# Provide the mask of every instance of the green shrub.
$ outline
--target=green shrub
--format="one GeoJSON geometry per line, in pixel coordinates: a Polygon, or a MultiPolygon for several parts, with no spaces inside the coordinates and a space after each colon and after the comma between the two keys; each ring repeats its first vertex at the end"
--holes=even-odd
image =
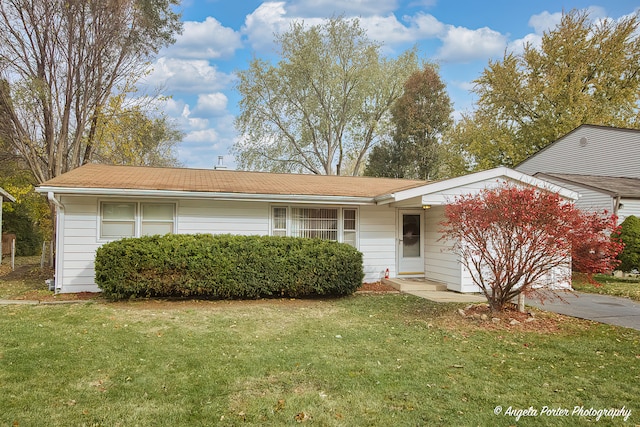
{"type": "Polygon", "coordinates": [[[614,234],[614,237],[620,238],[625,245],[624,250],[617,256],[621,263],[618,267],[618,269],[625,272],[629,272],[635,269],[640,270],[640,218],[632,215],[628,217],[622,222],[619,233],[614,234]]]}
{"type": "Polygon", "coordinates": [[[352,294],[360,285],[363,277],[362,254],[350,245],[325,240],[267,236],[248,236],[197,234],[185,235],[147,236],[139,238],[128,238],[108,243],[98,249],[95,262],[96,282],[108,298],[115,299],[139,297],[197,296],[220,299],[244,298],[248,299],[273,296],[299,297],[319,295],[336,296],[352,294]]]}

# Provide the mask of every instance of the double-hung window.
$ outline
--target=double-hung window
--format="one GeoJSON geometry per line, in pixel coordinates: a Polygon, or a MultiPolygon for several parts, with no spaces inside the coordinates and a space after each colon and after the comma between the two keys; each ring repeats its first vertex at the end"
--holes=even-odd
{"type": "Polygon", "coordinates": [[[175,217],[175,204],[171,203],[137,202],[118,202],[104,201],[100,203],[100,216],[101,220],[100,229],[100,239],[111,240],[126,237],[137,237],[145,235],[162,234],[174,233],[175,217]]]}
{"type": "Polygon", "coordinates": [[[103,202],[101,205],[101,215],[102,219],[100,237],[104,239],[113,239],[125,237],[131,237],[135,236],[136,213],[137,207],[137,203],[113,202],[103,202]]]}
{"type": "Polygon", "coordinates": [[[272,211],[272,235],[313,238],[318,238],[342,242],[357,246],[357,209],[349,208],[320,208],[273,206],[272,211]]]}
{"type": "Polygon", "coordinates": [[[141,235],[150,235],[159,234],[161,235],[173,233],[174,223],[174,214],[175,208],[173,204],[143,203],[141,206],[142,213],[141,218],[141,235]]]}

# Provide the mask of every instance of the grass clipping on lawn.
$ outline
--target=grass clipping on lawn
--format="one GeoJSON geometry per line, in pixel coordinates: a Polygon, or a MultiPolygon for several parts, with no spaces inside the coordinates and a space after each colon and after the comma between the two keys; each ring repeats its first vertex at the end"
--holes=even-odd
{"type": "MultiPolygon", "coordinates": [[[[326,426],[361,425],[514,425],[514,417],[494,415],[495,406],[519,408],[563,407],[628,408],[633,412],[629,424],[640,424],[640,332],[550,314],[552,329],[533,327],[544,316],[536,314],[536,321],[513,326],[459,316],[457,310],[466,306],[434,303],[405,294],[360,294],[342,299],[229,301],[166,301],[158,300],[54,306],[0,306],[0,425],[280,425],[307,423],[326,426]]],[[[531,425],[587,425],[595,421],[594,417],[527,418],[531,425]]],[[[604,425],[622,425],[622,419],[604,421],[604,425]]]]}

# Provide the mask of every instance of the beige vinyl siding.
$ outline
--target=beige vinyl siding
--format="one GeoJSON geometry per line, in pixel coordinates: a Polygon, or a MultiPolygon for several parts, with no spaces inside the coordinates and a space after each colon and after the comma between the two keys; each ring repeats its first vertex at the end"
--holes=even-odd
{"type": "Polygon", "coordinates": [[[555,142],[515,167],[519,171],[531,175],[541,172],[554,173],[640,178],[640,131],[592,126],[584,126],[560,138],[555,142]],[[581,138],[586,138],[586,145],[581,144],[581,138]]]}
{"type": "Polygon", "coordinates": [[[382,279],[387,268],[390,270],[390,276],[395,278],[396,272],[396,210],[387,206],[360,206],[359,211],[359,249],[363,254],[364,274],[365,272],[364,282],[374,282],[382,279]]]}

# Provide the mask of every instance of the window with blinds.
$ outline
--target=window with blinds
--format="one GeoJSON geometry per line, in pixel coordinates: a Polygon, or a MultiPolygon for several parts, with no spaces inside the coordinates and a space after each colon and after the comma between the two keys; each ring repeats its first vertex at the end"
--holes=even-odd
{"type": "Polygon", "coordinates": [[[338,241],[350,244],[355,247],[357,246],[357,209],[349,208],[309,208],[276,206],[272,208],[272,236],[287,236],[324,239],[338,241]]]}

